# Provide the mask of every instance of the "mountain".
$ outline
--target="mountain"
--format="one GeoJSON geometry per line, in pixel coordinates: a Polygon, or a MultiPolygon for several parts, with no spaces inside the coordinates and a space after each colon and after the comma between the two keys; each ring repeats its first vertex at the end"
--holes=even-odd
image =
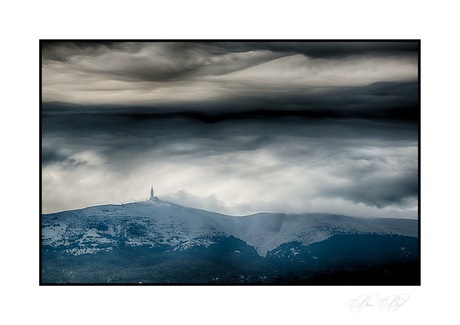
{"type": "Polygon", "coordinates": [[[419,281],[418,262],[418,220],[362,218],[325,214],[298,214],[263,213],[242,217],[236,217],[187,207],[159,200],[149,200],[130,204],[96,206],[82,209],[42,215],[42,265],[41,276],[42,283],[219,283],[233,284],[246,283],[307,283],[346,284],[350,283],[363,284],[375,278],[376,283],[392,283],[415,284],[419,281]]]}

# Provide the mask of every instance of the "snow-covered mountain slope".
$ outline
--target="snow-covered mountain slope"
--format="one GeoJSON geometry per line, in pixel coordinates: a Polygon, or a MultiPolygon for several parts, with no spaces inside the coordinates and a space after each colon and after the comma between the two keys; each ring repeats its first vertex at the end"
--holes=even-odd
{"type": "Polygon", "coordinates": [[[266,213],[253,215],[237,219],[237,232],[234,236],[243,240],[250,245],[255,247],[260,255],[264,255],[284,243],[295,241],[300,242],[305,245],[326,240],[335,234],[388,234],[403,235],[413,237],[418,237],[418,226],[417,221],[413,220],[399,219],[383,219],[367,218],[369,219],[326,214],[307,214],[299,215],[277,214],[270,214],[266,213]]]}
{"type": "Polygon", "coordinates": [[[418,224],[417,220],[394,219],[361,218],[324,214],[306,214],[298,215],[263,213],[242,217],[235,217],[187,207],[158,200],[152,200],[119,205],[104,205],[75,210],[42,215],[42,244],[60,249],[69,254],[78,255],[112,250],[117,245],[133,246],[147,245],[153,247],[165,247],[170,246],[172,250],[183,250],[195,246],[207,247],[213,244],[215,239],[230,236],[240,239],[256,249],[259,255],[263,256],[284,243],[299,242],[305,245],[323,241],[336,234],[391,234],[418,237],[418,224]]]}

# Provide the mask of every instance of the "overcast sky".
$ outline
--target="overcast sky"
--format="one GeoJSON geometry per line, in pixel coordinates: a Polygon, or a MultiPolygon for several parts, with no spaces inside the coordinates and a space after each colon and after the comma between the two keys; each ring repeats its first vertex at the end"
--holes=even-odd
{"type": "Polygon", "coordinates": [[[109,203],[121,203],[146,199],[152,183],[159,198],[191,206],[236,215],[241,215],[265,211],[292,212],[325,212],[351,215],[416,218],[418,201],[418,42],[69,42],[42,42],[42,200],[44,213],[109,203]]]}

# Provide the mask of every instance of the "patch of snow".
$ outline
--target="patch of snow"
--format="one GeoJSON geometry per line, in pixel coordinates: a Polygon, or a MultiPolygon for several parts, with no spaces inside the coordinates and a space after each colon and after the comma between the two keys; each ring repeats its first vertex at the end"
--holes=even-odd
{"type": "Polygon", "coordinates": [[[78,248],[74,248],[65,250],[64,252],[77,256],[85,254],[93,254],[102,251],[110,251],[114,248],[110,247],[104,248],[105,249],[100,248],[80,247],[78,248]]]}

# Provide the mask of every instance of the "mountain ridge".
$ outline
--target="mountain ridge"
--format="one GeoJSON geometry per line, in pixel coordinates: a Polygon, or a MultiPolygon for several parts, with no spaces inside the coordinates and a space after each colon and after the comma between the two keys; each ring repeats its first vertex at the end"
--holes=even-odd
{"type": "Polygon", "coordinates": [[[378,218],[362,218],[320,213],[312,214],[260,213],[242,217],[235,217],[158,200],[149,200],[122,204],[101,205],[41,215],[41,284],[69,283],[78,284],[96,283],[157,284],[353,284],[420,284],[418,225],[418,220],[378,218]]]}
{"type": "Polygon", "coordinates": [[[296,241],[306,245],[325,240],[336,234],[385,234],[418,237],[418,220],[390,218],[366,218],[320,213],[289,214],[264,212],[238,217],[184,206],[160,200],[148,200],[115,205],[117,204],[100,205],[42,215],[42,240],[45,245],[55,246],[67,243],[64,238],[75,238],[80,246],[89,246],[94,249],[83,251],[90,252],[103,244],[116,242],[114,238],[123,238],[128,245],[170,245],[175,247],[189,243],[193,245],[206,245],[211,244],[210,238],[214,236],[232,236],[242,240],[255,248],[260,256],[266,256],[268,252],[285,243],[296,241]],[[98,229],[94,227],[94,223],[105,224],[107,229],[102,226],[98,229]],[[76,231],[83,232],[83,238],[78,238],[76,231]]]}

